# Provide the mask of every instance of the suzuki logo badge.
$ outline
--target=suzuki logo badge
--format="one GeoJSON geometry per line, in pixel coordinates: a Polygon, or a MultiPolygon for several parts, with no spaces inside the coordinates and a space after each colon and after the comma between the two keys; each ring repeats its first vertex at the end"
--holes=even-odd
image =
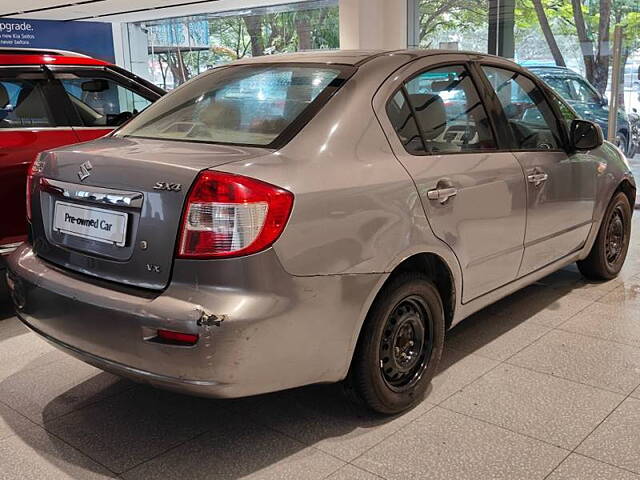
{"type": "Polygon", "coordinates": [[[91,171],[93,167],[89,161],[85,161],[80,167],[80,171],[78,172],[78,176],[81,182],[82,181],[83,181],[91,175],[90,171],[91,171]]]}

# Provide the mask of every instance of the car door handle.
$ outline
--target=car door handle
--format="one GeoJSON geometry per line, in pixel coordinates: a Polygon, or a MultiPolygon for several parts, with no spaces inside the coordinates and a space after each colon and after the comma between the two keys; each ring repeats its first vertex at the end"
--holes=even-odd
{"type": "Polygon", "coordinates": [[[548,177],[548,174],[544,173],[535,173],[528,175],[527,179],[529,183],[533,183],[536,187],[540,186],[543,182],[547,181],[548,177]]]}
{"type": "Polygon", "coordinates": [[[429,190],[427,193],[427,197],[431,200],[438,200],[442,204],[446,203],[451,197],[455,196],[458,192],[456,188],[452,187],[444,188],[429,190]]]}

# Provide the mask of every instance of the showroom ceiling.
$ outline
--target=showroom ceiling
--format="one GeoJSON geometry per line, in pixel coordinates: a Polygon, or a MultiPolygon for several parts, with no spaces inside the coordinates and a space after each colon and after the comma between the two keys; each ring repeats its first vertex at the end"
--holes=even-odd
{"type": "Polygon", "coordinates": [[[283,0],[134,0],[21,0],[17,2],[0,2],[0,17],[7,17],[33,19],[62,20],[132,21],[137,21],[212,12],[232,10],[283,3],[283,0]]]}

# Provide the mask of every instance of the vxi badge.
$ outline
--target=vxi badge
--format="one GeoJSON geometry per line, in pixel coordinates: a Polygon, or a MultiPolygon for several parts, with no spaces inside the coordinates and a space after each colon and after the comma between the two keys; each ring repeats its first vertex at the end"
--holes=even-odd
{"type": "Polygon", "coordinates": [[[177,192],[181,191],[182,185],[178,183],[160,182],[155,183],[155,184],[153,188],[154,190],[167,191],[172,191],[177,192]]]}

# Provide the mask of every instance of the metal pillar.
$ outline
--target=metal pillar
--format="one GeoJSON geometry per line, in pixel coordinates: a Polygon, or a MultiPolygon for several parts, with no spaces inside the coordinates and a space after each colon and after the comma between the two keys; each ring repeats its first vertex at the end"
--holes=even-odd
{"type": "Polygon", "coordinates": [[[418,48],[420,40],[420,17],[419,13],[418,0],[407,0],[407,44],[408,48],[418,48]]]}
{"type": "Polygon", "coordinates": [[[616,24],[614,32],[612,64],[611,94],[609,101],[608,128],[607,140],[611,142],[615,142],[617,133],[617,115],[619,103],[620,80],[621,68],[622,46],[622,27],[616,24]]]}
{"type": "Polygon", "coordinates": [[[488,53],[501,56],[508,58],[514,58],[515,54],[515,40],[514,36],[515,18],[515,0],[489,0],[488,19],[488,53]]]}

